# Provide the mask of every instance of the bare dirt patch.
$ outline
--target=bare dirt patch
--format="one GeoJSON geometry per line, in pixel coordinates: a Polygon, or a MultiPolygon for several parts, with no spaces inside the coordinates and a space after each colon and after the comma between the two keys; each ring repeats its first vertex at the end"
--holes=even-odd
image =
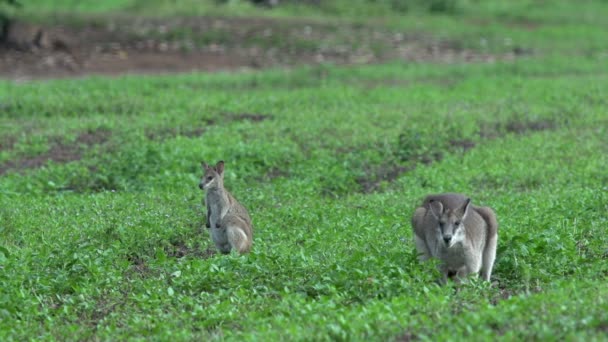
{"type": "Polygon", "coordinates": [[[553,130],[557,128],[558,124],[554,119],[536,119],[514,118],[504,122],[484,123],[480,123],[479,134],[482,139],[493,139],[498,138],[510,133],[517,134],[526,134],[530,132],[535,132],[547,130],[553,130]]]}
{"type": "Polygon", "coordinates": [[[139,256],[135,255],[129,255],[127,259],[131,263],[131,267],[127,270],[127,275],[134,274],[136,274],[140,276],[148,276],[151,271],[150,269],[145,262],[145,260],[139,256]]]}
{"type": "Polygon", "coordinates": [[[224,113],[223,116],[226,121],[246,121],[259,122],[274,118],[273,117],[273,116],[269,114],[249,113],[224,113]]]}
{"type": "Polygon", "coordinates": [[[174,257],[179,259],[188,256],[192,256],[196,258],[207,259],[218,253],[210,247],[204,250],[200,250],[199,248],[189,248],[184,244],[180,244],[178,245],[174,245],[175,249],[169,251],[168,256],[174,257]]]}
{"type": "MultiPolygon", "coordinates": [[[[452,153],[466,153],[476,147],[479,142],[468,138],[445,140],[436,137],[428,138],[428,132],[421,132],[406,130],[400,137],[393,153],[395,159],[380,165],[369,165],[362,167],[363,176],[358,177],[354,180],[360,187],[360,191],[367,193],[379,191],[383,188],[383,183],[392,183],[402,175],[416,168],[418,164],[428,165],[442,160],[445,152],[452,153]],[[428,145],[435,142],[437,145],[428,145]]],[[[484,122],[479,123],[479,135],[482,140],[487,140],[499,138],[509,134],[525,135],[534,132],[557,129],[559,125],[557,121],[550,119],[533,119],[521,117],[515,117],[503,122],[494,122],[490,123],[484,122]]],[[[516,184],[511,184],[512,187],[525,191],[539,187],[541,182],[537,179],[528,179],[516,184]]],[[[485,185],[491,184],[498,189],[501,184],[491,180],[483,179],[478,182],[485,185]]],[[[342,149],[340,152],[353,153],[356,149],[342,149]]]]}
{"type": "Polygon", "coordinates": [[[206,259],[211,257],[217,253],[217,251],[211,247],[207,247],[205,250],[201,250],[200,246],[197,242],[194,247],[188,247],[184,242],[180,241],[178,242],[173,242],[170,247],[166,247],[165,250],[168,256],[178,258],[182,258],[187,256],[191,256],[197,258],[201,258],[206,259]]]}
{"type": "Polygon", "coordinates": [[[364,193],[370,193],[378,190],[383,182],[387,182],[390,183],[396,180],[402,174],[412,169],[411,167],[393,164],[386,164],[367,168],[365,169],[365,175],[356,179],[357,185],[358,183],[364,193]]]}
{"type": "Polygon", "coordinates": [[[500,56],[478,53],[461,47],[456,43],[438,40],[426,36],[371,26],[344,23],[338,24],[293,19],[200,17],[196,18],[160,19],[125,18],[115,17],[76,23],[69,25],[39,26],[22,23],[13,24],[5,38],[0,44],[0,77],[15,79],[30,79],[79,76],[93,74],[153,73],[246,69],[324,63],[328,62],[342,64],[374,63],[389,60],[448,62],[460,61],[483,62],[513,58],[514,54],[500,56]]]}
{"type": "Polygon", "coordinates": [[[4,137],[0,138],[0,151],[9,150],[11,150],[13,148],[17,141],[17,138],[14,136],[2,136],[4,137]]]}
{"type": "Polygon", "coordinates": [[[451,140],[449,141],[449,145],[454,149],[459,149],[464,152],[468,151],[476,146],[475,142],[469,139],[454,139],[456,140],[451,140]]]}
{"type": "Polygon", "coordinates": [[[49,142],[51,146],[47,152],[36,156],[26,157],[19,159],[6,161],[5,163],[0,165],[0,175],[4,174],[10,170],[20,171],[21,170],[41,167],[51,161],[57,163],[67,163],[73,161],[80,160],[85,149],[94,145],[102,144],[108,141],[112,132],[103,128],[85,131],[79,134],[74,143],[67,143],[59,137],[53,137],[49,142]]]}
{"type": "Polygon", "coordinates": [[[235,113],[225,112],[227,113],[222,113],[216,118],[205,118],[198,127],[160,127],[147,129],[145,134],[148,139],[158,141],[162,141],[179,136],[191,138],[202,136],[207,131],[208,127],[217,124],[220,120],[224,123],[243,121],[250,121],[255,123],[265,121],[273,118],[273,116],[269,114],[251,113],[235,113]]]}
{"type": "Polygon", "coordinates": [[[395,342],[406,342],[419,340],[418,336],[410,332],[406,332],[402,334],[395,339],[395,342]]]}
{"type": "Polygon", "coordinates": [[[264,178],[270,180],[275,179],[281,177],[287,177],[289,176],[289,172],[285,170],[280,169],[276,167],[272,167],[266,172],[264,178]]]}
{"type": "Polygon", "coordinates": [[[198,127],[189,129],[181,129],[173,127],[167,127],[155,130],[151,129],[146,131],[146,135],[148,139],[158,141],[162,141],[173,138],[178,136],[182,136],[192,138],[201,136],[205,133],[206,129],[202,127],[198,127]]]}
{"type": "Polygon", "coordinates": [[[108,129],[104,128],[97,128],[99,129],[90,130],[80,133],[76,140],[76,144],[83,144],[87,146],[102,144],[108,141],[110,137],[112,132],[108,129]]]}
{"type": "Polygon", "coordinates": [[[490,300],[490,303],[495,306],[499,304],[501,301],[510,299],[512,297],[518,295],[516,294],[519,294],[512,290],[504,288],[500,288],[497,294],[493,296],[490,300]]]}

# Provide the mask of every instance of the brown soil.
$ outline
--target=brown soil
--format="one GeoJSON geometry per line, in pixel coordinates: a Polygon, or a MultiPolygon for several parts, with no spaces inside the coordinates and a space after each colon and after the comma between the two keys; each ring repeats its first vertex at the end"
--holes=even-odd
{"type": "Polygon", "coordinates": [[[0,176],[10,170],[22,170],[32,168],[38,168],[46,164],[50,161],[58,163],[65,163],[81,159],[84,147],[88,148],[94,145],[102,144],[109,140],[111,133],[109,130],[101,128],[100,129],[83,132],[79,135],[74,143],[67,143],[58,137],[52,138],[50,142],[51,146],[47,152],[36,156],[28,157],[6,161],[4,164],[0,164],[0,176]]]}
{"type": "Polygon", "coordinates": [[[14,146],[17,141],[17,138],[13,136],[4,136],[0,138],[0,151],[9,150],[11,150],[14,146]]]}
{"type": "Polygon", "coordinates": [[[395,339],[395,342],[406,342],[419,340],[419,338],[414,334],[410,332],[406,332],[404,333],[403,333],[395,339]]]}
{"type": "Polygon", "coordinates": [[[508,133],[519,134],[526,134],[530,132],[534,132],[548,130],[552,130],[557,128],[558,124],[555,120],[549,119],[542,119],[534,120],[513,118],[506,122],[480,123],[480,129],[479,133],[481,138],[488,139],[493,139],[501,137],[508,133]]]}
{"type": "Polygon", "coordinates": [[[186,256],[193,256],[191,257],[206,259],[218,254],[216,250],[211,247],[207,247],[205,250],[201,250],[198,244],[192,248],[188,247],[185,243],[181,242],[174,242],[170,247],[166,247],[165,250],[169,257],[182,258],[186,256]]]}
{"type": "Polygon", "coordinates": [[[157,141],[161,141],[179,136],[190,137],[198,137],[204,134],[207,129],[206,127],[216,124],[216,121],[221,121],[225,123],[239,121],[250,121],[255,123],[274,118],[273,116],[268,114],[250,113],[222,113],[221,116],[216,119],[207,118],[201,123],[205,127],[197,127],[193,128],[189,127],[169,127],[150,129],[145,132],[148,139],[157,141]]]}
{"type": "MultiPolygon", "coordinates": [[[[496,139],[510,133],[524,135],[533,132],[557,129],[558,123],[549,119],[542,119],[534,120],[513,118],[506,122],[498,123],[481,123],[479,134],[482,139],[496,139]]],[[[382,183],[385,182],[391,183],[405,173],[414,169],[417,164],[411,164],[408,166],[401,165],[395,162],[389,162],[385,164],[376,166],[370,166],[364,169],[364,176],[357,178],[356,181],[359,185],[363,193],[370,193],[380,190],[382,183]]],[[[476,147],[476,143],[469,139],[457,139],[449,141],[449,146],[452,151],[459,151],[466,153],[476,147]]],[[[423,155],[416,156],[417,162],[427,165],[443,160],[443,154],[439,151],[431,151],[423,155]]],[[[521,188],[525,189],[536,186],[533,179],[529,183],[523,184],[521,188]]],[[[482,183],[486,185],[492,182],[485,180],[482,183]]]]}
{"type": "Polygon", "coordinates": [[[206,129],[201,127],[181,129],[173,127],[168,127],[160,129],[153,130],[151,129],[145,132],[148,139],[157,141],[161,141],[173,138],[177,136],[192,137],[199,137],[205,133],[206,129]]]}
{"type": "Polygon", "coordinates": [[[370,167],[365,171],[365,176],[357,178],[356,182],[360,185],[361,189],[364,193],[370,193],[378,190],[383,182],[388,182],[390,183],[396,180],[399,176],[412,169],[413,168],[394,164],[387,164],[378,166],[370,167]]]}
{"type": "Polygon", "coordinates": [[[476,146],[476,144],[474,141],[467,139],[460,139],[458,140],[451,140],[449,143],[452,148],[461,150],[464,152],[466,152],[476,146]]]}
{"type": "Polygon", "coordinates": [[[473,61],[489,62],[501,58],[513,58],[514,54],[502,56],[482,54],[461,48],[456,44],[409,33],[352,24],[335,24],[298,20],[285,20],[254,18],[222,18],[200,17],[196,18],[166,19],[112,18],[71,25],[37,26],[24,23],[13,23],[0,45],[0,77],[18,80],[81,76],[91,74],[114,75],[129,73],[156,73],[231,70],[323,63],[328,62],[342,64],[371,63],[389,60],[428,61],[440,62],[473,61]]]}
{"type": "Polygon", "coordinates": [[[280,169],[276,167],[272,167],[266,172],[265,177],[265,178],[270,180],[275,179],[281,177],[287,177],[289,176],[289,172],[285,170],[280,169]]]}
{"type": "Polygon", "coordinates": [[[227,121],[245,121],[260,122],[266,120],[271,119],[274,117],[271,115],[266,114],[246,113],[224,113],[225,119],[227,121]]]}

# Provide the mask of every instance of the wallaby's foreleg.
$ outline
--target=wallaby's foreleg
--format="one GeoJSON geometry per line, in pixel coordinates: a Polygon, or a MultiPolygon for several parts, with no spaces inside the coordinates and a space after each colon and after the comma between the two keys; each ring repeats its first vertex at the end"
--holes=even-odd
{"type": "Polygon", "coordinates": [[[442,264],[440,265],[439,266],[439,270],[442,275],[438,282],[441,285],[446,285],[448,280],[450,277],[450,272],[447,266],[447,265],[442,264]]]}
{"type": "Polygon", "coordinates": [[[210,220],[211,212],[209,205],[206,205],[207,209],[206,223],[206,227],[209,228],[211,228],[210,220]]]}

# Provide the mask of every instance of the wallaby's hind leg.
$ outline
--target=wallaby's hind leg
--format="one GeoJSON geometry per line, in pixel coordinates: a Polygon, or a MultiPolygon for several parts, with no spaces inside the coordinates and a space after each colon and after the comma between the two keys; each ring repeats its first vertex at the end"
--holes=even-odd
{"type": "Polygon", "coordinates": [[[422,221],[426,212],[426,208],[420,207],[416,209],[414,214],[412,218],[412,226],[414,229],[414,241],[418,254],[419,261],[423,262],[427,260],[432,257],[431,251],[430,251],[428,246],[424,238],[420,237],[416,234],[417,228],[422,226],[422,221]]]}
{"type": "Polygon", "coordinates": [[[493,267],[495,259],[496,254],[497,236],[492,236],[494,237],[489,238],[483,252],[482,258],[482,262],[481,275],[485,281],[490,281],[491,274],[493,267]]]}
{"type": "Polygon", "coordinates": [[[231,247],[236,251],[241,254],[249,252],[251,246],[251,242],[248,238],[244,230],[238,226],[234,225],[227,226],[227,236],[231,247]]]}

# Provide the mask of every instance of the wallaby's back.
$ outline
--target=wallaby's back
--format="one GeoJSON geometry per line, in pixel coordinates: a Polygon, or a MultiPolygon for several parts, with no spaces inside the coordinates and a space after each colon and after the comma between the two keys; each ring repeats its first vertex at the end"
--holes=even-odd
{"type": "Polygon", "coordinates": [[[245,232],[248,238],[251,240],[253,233],[252,221],[248,212],[246,208],[239,202],[236,199],[230,192],[226,190],[231,205],[229,210],[224,218],[225,221],[227,217],[233,217],[238,220],[243,222],[242,227],[241,227],[245,232]]]}

